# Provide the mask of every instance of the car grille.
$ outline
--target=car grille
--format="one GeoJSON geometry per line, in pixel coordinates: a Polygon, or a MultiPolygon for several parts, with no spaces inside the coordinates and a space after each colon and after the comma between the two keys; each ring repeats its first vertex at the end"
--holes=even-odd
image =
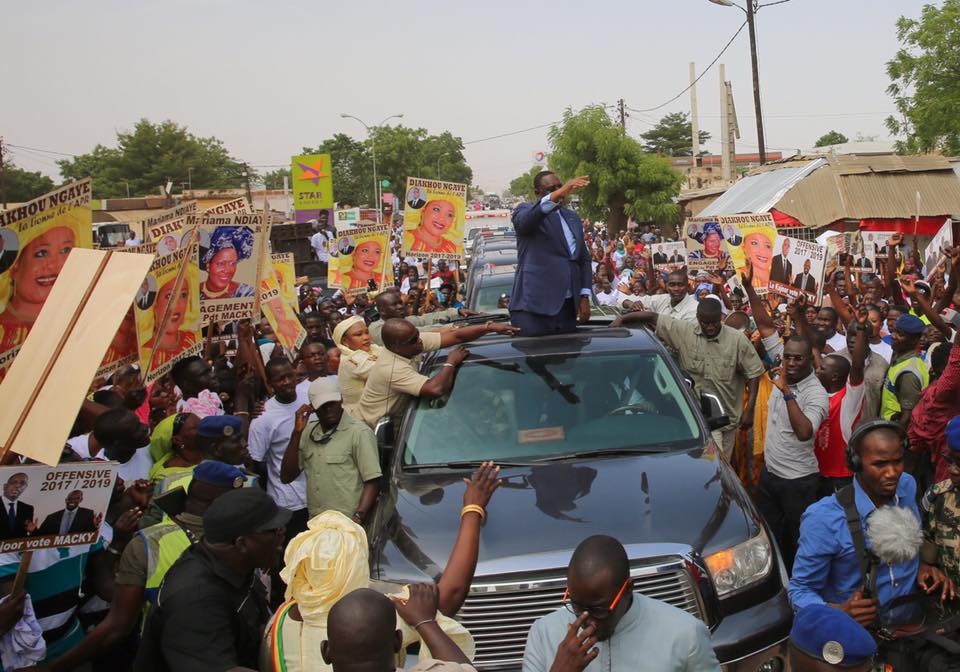
{"type": "MultiPolygon", "coordinates": [[[[456,619],[469,630],[476,643],[475,667],[480,670],[489,670],[507,667],[519,667],[529,631],[534,621],[560,607],[566,586],[566,569],[537,574],[537,578],[506,578],[501,581],[482,579],[474,583],[456,619]]],[[[631,569],[634,590],[646,596],[663,601],[705,620],[696,586],[689,573],[678,560],[667,565],[636,566],[631,569]]]]}

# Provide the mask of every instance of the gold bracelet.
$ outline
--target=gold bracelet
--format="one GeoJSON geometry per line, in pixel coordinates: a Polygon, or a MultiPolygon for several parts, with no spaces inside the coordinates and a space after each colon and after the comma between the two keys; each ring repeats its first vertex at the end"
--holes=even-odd
{"type": "Polygon", "coordinates": [[[243,411],[235,411],[234,414],[236,416],[249,416],[251,412],[243,411]]]}
{"type": "Polygon", "coordinates": [[[485,510],[482,506],[474,504],[469,504],[464,506],[461,512],[461,518],[468,513],[473,512],[479,514],[482,522],[484,522],[485,518],[485,510]]]}

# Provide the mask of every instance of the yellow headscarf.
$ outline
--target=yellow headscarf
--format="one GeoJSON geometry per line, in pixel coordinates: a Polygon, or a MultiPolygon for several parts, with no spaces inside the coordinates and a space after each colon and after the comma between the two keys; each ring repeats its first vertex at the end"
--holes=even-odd
{"type": "Polygon", "coordinates": [[[358,352],[362,352],[368,355],[372,360],[376,360],[383,348],[375,343],[371,343],[371,348],[369,352],[363,351],[356,351],[345,346],[342,339],[346,332],[353,326],[359,323],[366,322],[362,316],[351,316],[337,324],[333,332],[333,340],[335,344],[341,351],[341,358],[348,358],[358,352]]]}
{"type": "MultiPolygon", "coordinates": [[[[367,537],[363,528],[338,511],[327,511],[312,518],[308,523],[308,529],[291,540],[285,552],[285,565],[279,576],[287,585],[286,600],[295,599],[302,619],[299,653],[303,662],[310,661],[300,669],[327,670],[332,669],[321,661],[320,644],[326,637],[326,628],[329,612],[339,599],[356,589],[370,587],[367,537]]],[[[469,658],[473,657],[476,648],[468,631],[455,621],[438,613],[437,622],[469,658]]],[[[398,627],[403,633],[404,647],[419,640],[419,635],[397,616],[398,627]]]]}

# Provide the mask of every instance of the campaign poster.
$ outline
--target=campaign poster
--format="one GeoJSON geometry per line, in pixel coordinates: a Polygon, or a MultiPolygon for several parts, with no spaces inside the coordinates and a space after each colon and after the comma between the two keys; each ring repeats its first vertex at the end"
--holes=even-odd
{"type": "Polygon", "coordinates": [[[107,378],[117,371],[127,368],[138,363],[138,350],[135,313],[132,305],[107,350],[99,368],[96,374],[96,378],[107,378]]]}
{"type": "Polygon", "coordinates": [[[0,212],[0,379],[29,333],[72,249],[76,247],[92,249],[91,179],[87,178],[64,186],[17,207],[0,212]]]}
{"type": "Polygon", "coordinates": [[[173,252],[156,256],[134,300],[134,307],[140,367],[145,383],[150,383],[169,372],[175,362],[189,356],[197,355],[202,351],[200,297],[200,273],[198,268],[197,243],[193,241],[173,252]]]}
{"type": "Polygon", "coordinates": [[[749,261],[753,269],[753,286],[759,296],[765,295],[774,263],[774,247],[777,236],[776,226],[770,213],[758,213],[756,214],[728,215],[717,217],[724,233],[724,242],[738,276],[742,278],[749,261]]]}
{"type": "Polygon", "coordinates": [[[823,289],[823,279],[827,256],[827,247],[816,242],[777,235],[774,246],[775,253],[769,277],[768,291],[789,298],[797,298],[802,294],[809,305],[820,306],[823,289]]]}
{"type": "Polygon", "coordinates": [[[684,267],[686,263],[687,251],[685,244],[682,242],[655,243],[649,246],[651,251],[653,264],[655,269],[668,272],[674,271],[684,267]]]}
{"type": "Polygon", "coordinates": [[[251,214],[239,213],[216,215],[205,213],[199,226],[200,305],[203,324],[226,322],[249,318],[259,319],[258,292],[267,229],[262,213],[251,214]]]}
{"type": "Polygon", "coordinates": [[[118,464],[114,462],[67,462],[58,466],[32,465],[0,466],[0,482],[3,488],[6,523],[0,526],[0,553],[10,553],[79,545],[90,545],[97,541],[115,483],[118,464]]]}
{"type": "Polygon", "coordinates": [[[862,231],[861,236],[863,244],[863,257],[871,260],[874,270],[876,270],[878,262],[886,263],[888,255],[888,250],[887,241],[898,232],[895,231],[862,231]]]}
{"type": "Polygon", "coordinates": [[[270,260],[284,301],[291,305],[296,310],[299,305],[295,283],[296,279],[295,272],[295,258],[293,253],[275,253],[270,255],[270,260]]]}
{"type": "Polygon", "coordinates": [[[954,247],[953,224],[952,218],[947,218],[943,225],[931,240],[924,252],[924,264],[923,268],[925,276],[929,276],[941,264],[946,257],[944,251],[954,247]]]}
{"type": "Polygon", "coordinates": [[[294,308],[295,304],[285,299],[271,256],[267,255],[263,262],[260,286],[260,303],[261,311],[270,324],[280,344],[288,353],[299,349],[305,340],[307,335],[294,308]]]}
{"type": "Polygon", "coordinates": [[[423,259],[431,258],[457,262],[463,259],[463,233],[464,229],[467,185],[412,177],[408,177],[404,200],[405,204],[403,226],[402,256],[423,259]]]}
{"type": "Polygon", "coordinates": [[[702,270],[713,271],[718,269],[723,259],[729,260],[729,254],[724,248],[724,236],[721,225],[716,217],[691,217],[686,220],[684,226],[684,244],[686,249],[687,265],[688,271],[694,272],[702,270]]]}
{"type": "Polygon", "coordinates": [[[333,209],[334,202],[332,180],[332,166],[330,154],[312,154],[291,157],[291,169],[293,200],[295,212],[295,222],[304,224],[312,219],[320,219],[320,211],[333,209]]]}
{"type": "MultiPolygon", "coordinates": [[[[192,201],[161,211],[156,214],[145,218],[141,221],[144,233],[144,240],[158,244],[166,235],[175,235],[186,226],[191,226],[195,221],[198,213],[196,201],[192,201]]],[[[175,247],[165,251],[173,251],[175,247]]]]}
{"type": "Polygon", "coordinates": [[[335,243],[337,255],[337,286],[349,293],[355,294],[370,291],[377,291],[383,288],[388,269],[392,269],[390,250],[390,226],[379,226],[372,222],[361,221],[360,226],[347,225],[338,227],[335,243]]]}
{"type": "Polygon", "coordinates": [[[227,201],[215,206],[205,209],[203,213],[205,216],[214,215],[247,214],[251,214],[252,212],[248,203],[245,197],[239,197],[227,201]]]}

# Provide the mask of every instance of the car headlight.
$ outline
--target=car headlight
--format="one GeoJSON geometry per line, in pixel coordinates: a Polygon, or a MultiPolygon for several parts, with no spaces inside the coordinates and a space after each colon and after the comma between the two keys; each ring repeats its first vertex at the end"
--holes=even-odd
{"type": "Polygon", "coordinates": [[[763,579],[769,572],[772,565],[773,551],[765,531],[761,528],[760,533],[748,540],[730,548],[711,554],[704,559],[713,579],[718,596],[724,598],[763,579]]]}

